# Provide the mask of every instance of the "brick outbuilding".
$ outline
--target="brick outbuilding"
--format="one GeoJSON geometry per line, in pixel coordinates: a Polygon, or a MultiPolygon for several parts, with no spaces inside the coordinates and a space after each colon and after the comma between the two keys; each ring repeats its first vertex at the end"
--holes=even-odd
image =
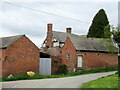
{"type": "Polygon", "coordinates": [[[67,37],[67,40],[66,38],[65,44],[62,49],[62,64],[64,64],[68,66],[69,73],[70,72],[72,72],[84,70],[88,70],[102,68],[117,67],[118,63],[117,49],[114,45],[114,44],[111,40],[107,39],[88,38],[77,36],[70,35],[71,36],[67,37]]]}
{"type": "Polygon", "coordinates": [[[19,35],[15,36],[7,37],[0,38],[1,41],[2,39],[2,45],[0,47],[0,63],[3,63],[1,64],[2,70],[2,76],[7,76],[11,74],[13,75],[17,75],[24,74],[28,71],[32,71],[38,73],[39,71],[39,65],[40,51],[38,47],[27,37],[24,35],[19,35]]]}
{"type": "Polygon", "coordinates": [[[72,28],[68,27],[67,29],[66,27],[66,32],[62,32],[56,31],[53,30],[53,26],[52,24],[48,24],[47,27],[47,33],[46,38],[43,43],[42,46],[41,51],[45,53],[47,53],[51,55],[60,56],[62,59],[62,64],[66,64],[68,67],[69,72],[73,72],[81,70],[87,70],[101,68],[113,67],[117,67],[118,64],[117,49],[114,44],[114,42],[108,39],[104,39],[90,38],[86,38],[85,36],[73,34],[72,32],[72,28]]]}

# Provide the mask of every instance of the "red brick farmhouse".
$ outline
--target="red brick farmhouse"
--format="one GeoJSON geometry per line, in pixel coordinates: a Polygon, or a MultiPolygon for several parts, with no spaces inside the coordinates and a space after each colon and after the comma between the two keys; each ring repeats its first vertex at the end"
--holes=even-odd
{"type": "Polygon", "coordinates": [[[2,76],[7,76],[11,74],[16,75],[18,75],[26,73],[28,71],[33,71],[37,73],[39,72],[39,57],[40,59],[39,53],[40,51],[38,47],[28,38],[24,35],[19,35],[15,36],[7,37],[0,38],[1,41],[2,39],[2,45],[0,47],[0,62],[2,66],[2,76]]]}
{"type": "Polygon", "coordinates": [[[107,39],[106,39],[88,38],[80,36],[81,35],[76,35],[71,33],[71,28],[67,28],[66,31],[67,32],[63,32],[53,31],[52,26],[52,24],[48,24],[47,27],[47,34],[46,38],[43,43],[41,50],[41,52],[48,53],[46,54],[54,55],[58,57],[61,57],[62,61],[62,64],[64,64],[68,66],[68,70],[69,72],[73,72],[81,70],[87,70],[101,68],[113,67],[117,67],[118,64],[117,49],[114,45],[114,44],[111,40],[107,39]]]}
{"type": "Polygon", "coordinates": [[[105,39],[89,38],[82,37],[78,36],[71,36],[73,35],[69,36],[65,42],[65,44],[62,49],[62,61],[63,59],[62,63],[67,65],[70,72],[72,72],[82,70],[88,70],[93,69],[102,68],[117,67],[118,63],[118,59],[117,54],[114,54],[118,51],[117,50],[114,46],[110,40],[105,39]]]}

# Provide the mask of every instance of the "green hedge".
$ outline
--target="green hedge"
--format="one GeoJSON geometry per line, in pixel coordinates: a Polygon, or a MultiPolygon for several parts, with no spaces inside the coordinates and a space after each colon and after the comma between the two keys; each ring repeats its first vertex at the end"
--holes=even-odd
{"type": "Polygon", "coordinates": [[[41,79],[50,78],[54,78],[67,77],[79,75],[85,74],[96,73],[104,72],[115,71],[119,69],[117,68],[108,68],[104,69],[97,69],[85,71],[75,72],[69,73],[67,74],[55,75],[48,76],[36,74],[33,76],[28,76],[27,74],[17,75],[19,76],[14,76],[11,78],[3,77],[1,81],[11,81],[20,80],[33,79],[41,79]]]}

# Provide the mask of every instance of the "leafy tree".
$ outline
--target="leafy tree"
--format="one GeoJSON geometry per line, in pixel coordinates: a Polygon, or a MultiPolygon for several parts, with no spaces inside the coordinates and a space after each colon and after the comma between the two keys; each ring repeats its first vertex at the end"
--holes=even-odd
{"type": "Polygon", "coordinates": [[[117,30],[117,27],[115,31],[115,29],[112,30],[113,38],[116,42],[116,43],[120,43],[120,31],[117,30]]]}
{"type": "Polygon", "coordinates": [[[111,38],[112,31],[111,33],[110,29],[110,25],[108,25],[104,27],[104,38],[111,38]]]}
{"type": "MultiPolygon", "coordinates": [[[[110,32],[109,23],[107,16],[104,10],[102,9],[100,9],[93,19],[92,23],[89,29],[89,33],[88,31],[87,37],[91,37],[100,38],[104,38],[105,37],[104,34],[104,32],[106,36],[106,33],[107,32],[110,32]],[[106,32],[105,32],[106,28],[107,28],[107,30],[106,32]],[[108,26],[109,27],[107,27],[107,26],[108,26]]],[[[109,36],[108,34],[107,37],[109,36]]]]}

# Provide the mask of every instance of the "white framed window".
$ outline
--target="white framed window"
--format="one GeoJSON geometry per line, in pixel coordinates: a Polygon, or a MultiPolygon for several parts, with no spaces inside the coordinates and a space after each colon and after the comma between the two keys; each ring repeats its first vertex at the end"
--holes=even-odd
{"type": "Polygon", "coordinates": [[[66,56],[66,57],[69,61],[70,57],[70,53],[67,53],[66,56]]]}

